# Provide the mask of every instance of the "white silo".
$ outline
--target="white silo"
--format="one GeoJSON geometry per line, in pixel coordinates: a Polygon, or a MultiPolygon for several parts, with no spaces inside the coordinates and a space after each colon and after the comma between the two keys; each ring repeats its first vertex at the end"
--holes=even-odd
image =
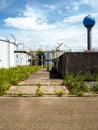
{"type": "Polygon", "coordinates": [[[17,46],[16,45],[14,42],[10,42],[9,40],[4,40],[0,39],[0,68],[5,68],[14,67],[15,65],[15,58],[14,51],[15,51],[17,46]]]}

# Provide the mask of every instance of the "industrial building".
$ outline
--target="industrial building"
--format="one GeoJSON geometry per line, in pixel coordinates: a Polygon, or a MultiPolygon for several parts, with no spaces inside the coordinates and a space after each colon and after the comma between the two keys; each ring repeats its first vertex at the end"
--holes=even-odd
{"type": "Polygon", "coordinates": [[[32,65],[52,66],[53,64],[53,59],[58,57],[64,53],[66,51],[60,50],[49,50],[51,51],[42,50],[42,54],[43,53],[39,59],[39,56],[37,54],[39,50],[26,50],[25,51],[24,46],[21,50],[18,45],[24,45],[22,44],[16,44],[16,42],[12,42],[8,40],[6,40],[0,39],[0,68],[8,68],[18,66],[29,65],[33,66],[32,65]]]}
{"type": "Polygon", "coordinates": [[[31,57],[30,53],[26,52],[28,51],[22,50],[15,50],[14,53],[15,51],[15,56],[16,66],[30,65],[30,61],[29,60],[31,57]]]}

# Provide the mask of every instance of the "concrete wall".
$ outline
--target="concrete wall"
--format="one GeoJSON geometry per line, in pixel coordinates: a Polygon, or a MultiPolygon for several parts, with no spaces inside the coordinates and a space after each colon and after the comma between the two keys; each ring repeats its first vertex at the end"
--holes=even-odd
{"type": "Polygon", "coordinates": [[[69,53],[65,53],[62,55],[56,60],[55,61],[54,68],[63,76],[65,76],[67,74],[81,74],[86,73],[90,71],[90,72],[93,71],[98,71],[98,52],[67,52],[69,53]]]}

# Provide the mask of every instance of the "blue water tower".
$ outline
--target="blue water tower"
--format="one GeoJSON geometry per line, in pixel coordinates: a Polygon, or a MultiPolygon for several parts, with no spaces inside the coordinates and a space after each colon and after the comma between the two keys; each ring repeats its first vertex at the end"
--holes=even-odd
{"type": "Polygon", "coordinates": [[[92,50],[92,45],[91,40],[92,42],[91,36],[91,32],[92,28],[95,24],[95,18],[90,15],[89,15],[85,17],[83,21],[84,26],[87,28],[87,44],[88,42],[87,46],[87,50],[92,50]]]}

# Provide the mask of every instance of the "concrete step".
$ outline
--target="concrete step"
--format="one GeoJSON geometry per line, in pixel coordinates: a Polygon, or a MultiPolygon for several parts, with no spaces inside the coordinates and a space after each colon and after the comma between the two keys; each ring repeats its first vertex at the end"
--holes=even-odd
{"type": "Polygon", "coordinates": [[[42,93],[42,95],[56,95],[61,92],[64,94],[68,94],[69,92],[65,86],[39,86],[41,87],[37,86],[13,86],[8,90],[7,90],[5,94],[8,95],[30,95],[34,96],[35,95],[36,97],[37,91],[38,91],[42,93]]]}
{"type": "Polygon", "coordinates": [[[51,85],[52,86],[57,86],[62,84],[63,80],[59,79],[46,79],[48,80],[44,79],[30,79],[32,80],[26,79],[28,80],[21,81],[19,84],[19,86],[29,86],[33,85],[31,86],[39,84],[46,86],[44,85],[49,86],[51,85]]]}

